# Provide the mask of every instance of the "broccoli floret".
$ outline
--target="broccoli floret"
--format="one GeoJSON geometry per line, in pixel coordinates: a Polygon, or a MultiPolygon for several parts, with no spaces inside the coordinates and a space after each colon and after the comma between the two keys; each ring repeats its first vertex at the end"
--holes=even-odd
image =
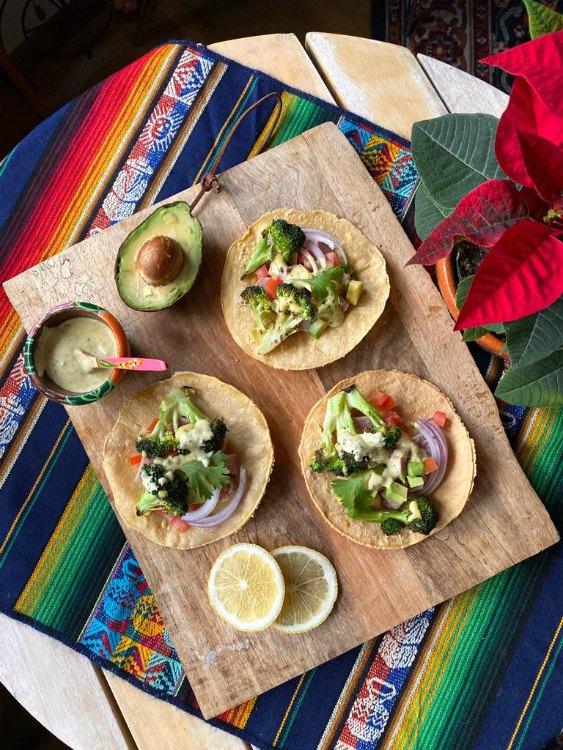
{"type": "Polygon", "coordinates": [[[221,419],[214,419],[210,421],[210,426],[212,433],[212,437],[202,443],[202,449],[207,453],[213,453],[221,449],[227,432],[228,431],[225,422],[221,419]]]}
{"type": "Polygon", "coordinates": [[[345,434],[348,436],[357,434],[357,430],[346,400],[345,392],[339,392],[328,400],[323,426],[322,446],[310,462],[310,469],[317,472],[328,471],[340,476],[347,476],[355,472],[362,471],[366,468],[369,459],[368,455],[356,456],[350,452],[342,450],[339,446],[339,442],[345,434]]]}
{"type": "Polygon", "coordinates": [[[399,533],[401,529],[405,527],[405,524],[401,521],[394,518],[388,518],[381,522],[381,528],[383,532],[387,535],[393,535],[399,533]]]}
{"type": "Polygon", "coordinates": [[[265,330],[273,321],[274,313],[272,301],[268,296],[263,288],[258,285],[252,285],[244,289],[241,293],[241,297],[248,306],[254,315],[257,329],[261,331],[265,330]]]}
{"type": "Polygon", "coordinates": [[[428,535],[436,525],[439,517],[429,497],[423,495],[419,495],[415,499],[405,501],[398,510],[367,510],[356,513],[353,517],[359,520],[376,522],[380,523],[384,533],[392,535],[397,533],[404,527],[421,534],[428,535]],[[413,502],[417,507],[421,517],[413,518],[413,512],[411,508],[413,502]]]}
{"type": "Polygon", "coordinates": [[[297,331],[303,322],[312,322],[315,318],[315,309],[308,294],[301,291],[290,284],[280,284],[276,291],[276,299],[274,304],[277,314],[275,323],[266,329],[257,352],[262,355],[271,351],[283,341],[297,331]]]}
{"type": "MultiPolygon", "coordinates": [[[[158,421],[150,433],[138,436],[136,440],[136,446],[137,450],[149,457],[166,457],[171,451],[185,454],[186,450],[181,448],[175,434],[180,426],[180,419],[183,418],[193,424],[201,420],[207,420],[207,416],[199,410],[192,400],[193,390],[187,387],[173,388],[160,404],[158,421]]],[[[210,445],[221,444],[225,436],[226,428],[222,420],[212,420],[211,427],[214,436],[207,441],[210,445]]]]}
{"type": "Polygon", "coordinates": [[[157,486],[150,492],[146,490],[140,497],[136,507],[136,515],[143,515],[156,510],[162,510],[168,515],[181,516],[187,511],[188,484],[185,476],[179,469],[172,472],[164,470],[163,466],[159,464],[151,464],[144,467],[142,472],[153,480],[157,486]]]}
{"type": "Polygon", "coordinates": [[[177,442],[171,432],[164,432],[161,437],[158,435],[154,436],[151,434],[138,436],[136,440],[136,449],[139,453],[143,453],[148,457],[164,457],[177,448],[177,442]]]}
{"type": "Polygon", "coordinates": [[[356,385],[352,385],[344,389],[349,407],[357,410],[366,416],[370,418],[376,431],[381,432],[384,438],[386,448],[393,451],[402,435],[400,428],[395,425],[386,425],[377,408],[365,398],[356,385]]]}
{"type": "Polygon", "coordinates": [[[355,472],[365,470],[367,461],[359,462],[349,453],[343,453],[339,455],[335,453],[327,456],[323,454],[322,450],[318,450],[310,461],[309,468],[316,473],[329,472],[339,476],[347,476],[355,472]]]}
{"type": "Polygon", "coordinates": [[[299,251],[305,240],[305,235],[302,229],[298,225],[292,224],[282,219],[275,219],[265,231],[265,235],[270,238],[275,252],[275,256],[287,264],[291,263],[294,255],[299,251]]]}
{"type": "Polygon", "coordinates": [[[394,424],[390,426],[386,426],[382,431],[384,435],[385,447],[389,450],[394,450],[402,434],[400,428],[394,424]]]}
{"type": "Polygon", "coordinates": [[[276,259],[285,264],[290,264],[305,240],[305,236],[301,228],[282,219],[276,219],[263,231],[255,250],[245,268],[244,275],[252,273],[263,265],[276,259]]]}
{"type": "Polygon", "coordinates": [[[276,292],[275,308],[278,313],[285,313],[289,312],[299,316],[308,321],[313,321],[315,317],[315,308],[312,302],[310,293],[305,290],[299,290],[293,284],[283,283],[277,287],[276,292]]]}

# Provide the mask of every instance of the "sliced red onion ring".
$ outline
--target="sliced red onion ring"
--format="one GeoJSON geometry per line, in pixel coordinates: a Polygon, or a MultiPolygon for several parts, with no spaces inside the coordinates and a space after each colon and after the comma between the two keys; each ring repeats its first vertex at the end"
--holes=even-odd
{"type": "Polygon", "coordinates": [[[350,305],[345,299],[341,299],[340,304],[341,309],[345,312],[349,309],[350,305]]]}
{"type": "Polygon", "coordinates": [[[220,488],[217,488],[209,499],[202,504],[199,508],[193,511],[189,511],[182,515],[181,519],[191,524],[194,521],[198,521],[205,518],[211,514],[217,505],[220,497],[220,488]]]}
{"type": "Polygon", "coordinates": [[[265,288],[270,278],[270,276],[266,276],[258,278],[257,282],[256,282],[259,287],[265,288]]]}
{"type": "Polygon", "coordinates": [[[303,246],[306,250],[313,254],[315,258],[322,266],[326,266],[327,263],[325,255],[319,246],[315,242],[308,240],[306,240],[303,246]]]}
{"type": "Polygon", "coordinates": [[[244,494],[246,486],[246,470],[241,465],[240,470],[238,487],[231,501],[218,513],[195,522],[189,522],[192,526],[200,528],[208,528],[213,527],[225,521],[233,515],[237,508],[244,494]]]}
{"type": "Polygon", "coordinates": [[[311,252],[306,249],[302,248],[301,251],[302,254],[309,264],[313,273],[319,272],[319,269],[315,259],[311,252]]]}
{"type": "Polygon", "coordinates": [[[417,422],[417,431],[413,436],[413,441],[427,452],[434,460],[438,467],[436,471],[426,475],[424,485],[420,488],[411,491],[413,494],[430,493],[436,489],[441,482],[445,474],[448,458],[448,446],[443,431],[433,420],[419,419],[417,422]]]}
{"type": "Polygon", "coordinates": [[[314,228],[303,228],[303,233],[304,231],[307,240],[318,243],[321,242],[325,244],[338,255],[342,262],[346,264],[348,262],[344,251],[340,244],[329,234],[314,228]]]}
{"type": "Polygon", "coordinates": [[[369,417],[363,415],[354,417],[353,420],[357,430],[360,432],[374,432],[374,429],[372,421],[369,417]]]}

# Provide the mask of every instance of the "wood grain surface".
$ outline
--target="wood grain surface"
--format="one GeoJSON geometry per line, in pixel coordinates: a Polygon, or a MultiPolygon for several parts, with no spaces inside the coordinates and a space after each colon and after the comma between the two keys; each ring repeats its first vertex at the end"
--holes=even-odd
{"type": "Polygon", "coordinates": [[[410,139],[412,123],[419,120],[443,115],[446,111],[443,103],[421,68],[412,52],[406,48],[384,42],[336,34],[309,32],[306,37],[306,48],[326,82],[331,93],[339,105],[403,136],[410,139]]]}
{"type": "MultiPolygon", "coordinates": [[[[495,402],[458,333],[453,333],[449,314],[424,268],[403,267],[413,249],[383,196],[344,137],[330,122],[221,175],[222,193],[204,198],[197,211],[204,227],[204,262],[194,289],[182,303],[166,311],[143,314],[127,309],[119,299],[113,283],[113,259],[122,238],[148,214],[144,211],[6,282],[7,293],[28,327],[49,307],[70,297],[98,302],[115,313],[124,326],[134,351],[166,358],[172,370],[193,369],[220,377],[246,392],[265,411],[276,449],[276,465],[267,494],[254,519],[236,536],[201,549],[182,552],[160,548],[130,530],[125,530],[153,591],[205,716],[211,716],[339,654],[554,543],[559,537],[517,462],[501,427],[495,402]],[[307,497],[295,454],[303,420],[311,405],[335,382],[360,370],[377,367],[407,369],[432,381],[451,398],[476,443],[479,470],[473,494],[460,518],[438,534],[411,549],[397,551],[370,551],[344,540],[323,524],[307,497]],[[229,337],[219,307],[218,293],[223,257],[230,243],[262,213],[280,206],[332,211],[351,220],[385,255],[391,280],[391,300],[382,318],[362,344],[344,359],[319,371],[284,373],[270,369],[243,354],[229,337]],[[337,568],[342,591],[332,616],[319,629],[295,638],[274,631],[246,636],[217,620],[204,597],[207,574],[218,553],[235,541],[254,541],[270,549],[284,543],[308,544],[328,554],[337,568]]],[[[123,399],[156,377],[131,373],[114,392],[93,406],[68,408],[72,419],[95,467],[100,470],[101,446],[123,399]]],[[[175,197],[190,199],[194,189],[175,197]]]]}

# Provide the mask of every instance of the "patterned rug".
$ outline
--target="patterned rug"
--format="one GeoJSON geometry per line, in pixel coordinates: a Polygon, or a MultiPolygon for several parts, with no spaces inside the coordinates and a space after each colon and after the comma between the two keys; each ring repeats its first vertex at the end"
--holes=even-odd
{"type": "MultiPolygon", "coordinates": [[[[379,748],[539,748],[559,730],[563,688],[560,668],[563,558],[559,548],[546,551],[444,604],[423,613],[374,640],[220,716],[212,722],[262,748],[364,750],[379,748]]],[[[2,280],[60,251],[64,247],[198,181],[238,113],[265,93],[283,89],[283,112],[273,144],[280,143],[322,122],[333,121],[346,135],[406,226],[416,178],[408,143],[389,132],[193,44],[183,42],[161,46],[70,103],[30,134],[0,165],[0,259],[2,280]]],[[[153,596],[63,408],[41,398],[23,374],[21,351],[24,332],[3,291],[0,300],[0,611],[45,632],[151,694],[197,715],[197,705],[153,596]]],[[[563,414],[501,406],[503,423],[532,484],[557,521],[563,522],[561,455],[563,414]]],[[[269,111],[258,111],[230,145],[224,169],[246,159],[263,136],[269,111]]],[[[500,376],[500,363],[475,347],[473,352],[487,381],[493,386],[500,376]]]]}
{"type": "MultiPolygon", "coordinates": [[[[407,46],[415,53],[421,53],[441,60],[458,68],[472,73],[506,91],[510,89],[510,76],[498,69],[479,64],[478,59],[529,40],[526,10],[522,0],[372,0],[372,34],[374,38],[407,46]]],[[[544,4],[563,12],[563,0],[540,0],[544,4]]]]}

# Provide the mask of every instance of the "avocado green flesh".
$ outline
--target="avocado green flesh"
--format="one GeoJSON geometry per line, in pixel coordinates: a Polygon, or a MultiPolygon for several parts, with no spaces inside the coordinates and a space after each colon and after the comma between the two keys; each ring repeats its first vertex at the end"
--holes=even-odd
{"type": "Polygon", "coordinates": [[[189,291],[195,280],[201,263],[202,251],[202,228],[199,220],[191,215],[189,205],[185,202],[176,202],[159,207],[127,236],[118,250],[115,266],[115,278],[119,294],[125,304],[134,309],[146,311],[157,310],[171,306],[189,291]],[[176,278],[164,285],[154,286],[145,282],[136,269],[136,261],[139,250],[147,240],[161,235],[169,237],[178,242],[184,255],[184,263],[182,269],[176,278]]]}

